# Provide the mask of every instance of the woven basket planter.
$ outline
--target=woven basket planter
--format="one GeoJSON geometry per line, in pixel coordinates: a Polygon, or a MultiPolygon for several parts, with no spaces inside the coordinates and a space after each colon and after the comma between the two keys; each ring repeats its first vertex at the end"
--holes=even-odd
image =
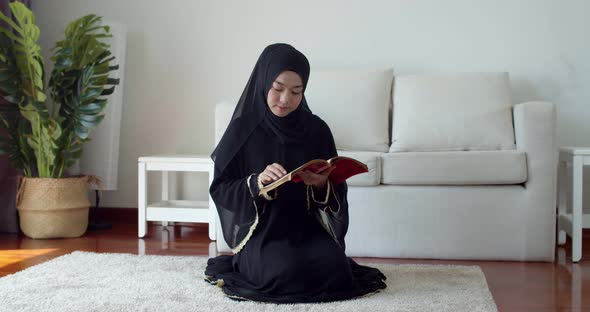
{"type": "Polygon", "coordinates": [[[88,224],[88,216],[90,203],[88,199],[88,176],[64,178],[55,179],[51,178],[22,178],[19,187],[17,198],[17,208],[19,213],[21,229],[26,236],[37,239],[50,238],[66,238],[82,236],[86,231],[88,224]]]}

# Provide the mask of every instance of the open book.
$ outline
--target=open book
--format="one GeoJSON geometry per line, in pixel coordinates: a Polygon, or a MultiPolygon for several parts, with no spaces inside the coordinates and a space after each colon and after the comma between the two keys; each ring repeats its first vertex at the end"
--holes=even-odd
{"type": "Polygon", "coordinates": [[[298,173],[304,170],[307,170],[316,173],[320,173],[332,166],[337,166],[329,175],[329,180],[335,185],[336,185],[344,181],[350,177],[358,174],[368,172],[368,167],[363,163],[350,157],[340,156],[336,156],[327,160],[321,159],[315,159],[307,162],[283,176],[277,180],[267,185],[260,189],[260,193],[266,193],[289,181],[297,183],[301,182],[302,180],[298,173]]]}

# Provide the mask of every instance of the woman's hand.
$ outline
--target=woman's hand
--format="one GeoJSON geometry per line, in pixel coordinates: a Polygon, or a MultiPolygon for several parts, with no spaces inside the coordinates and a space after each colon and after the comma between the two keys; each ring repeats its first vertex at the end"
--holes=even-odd
{"type": "Polygon", "coordinates": [[[302,179],[306,185],[311,185],[319,189],[323,189],[325,188],[330,174],[337,166],[332,166],[326,170],[322,172],[317,174],[313,172],[308,170],[304,170],[297,174],[302,178],[302,179]]]}
{"type": "Polygon", "coordinates": [[[286,174],[287,174],[287,172],[283,167],[283,166],[277,163],[274,163],[267,166],[264,171],[259,174],[259,178],[261,182],[265,185],[277,180],[286,174]]]}

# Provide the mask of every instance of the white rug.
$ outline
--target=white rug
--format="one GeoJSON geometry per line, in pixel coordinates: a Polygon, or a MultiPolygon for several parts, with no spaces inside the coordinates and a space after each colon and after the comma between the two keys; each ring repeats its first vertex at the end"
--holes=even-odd
{"type": "Polygon", "coordinates": [[[497,311],[483,273],[478,266],[418,265],[373,264],[387,276],[388,288],[374,295],[358,299],[332,303],[314,304],[281,305],[250,302],[237,302],[224,297],[220,289],[207,283],[202,279],[207,257],[167,256],[139,256],[127,254],[105,254],[82,252],[74,252],[5,277],[0,278],[0,311],[222,311],[256,312],[261,311],[453,311],[497,311]]]}

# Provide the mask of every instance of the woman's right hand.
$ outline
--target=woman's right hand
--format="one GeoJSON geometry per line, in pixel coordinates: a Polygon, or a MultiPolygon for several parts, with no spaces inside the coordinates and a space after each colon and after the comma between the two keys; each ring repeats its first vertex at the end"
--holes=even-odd
{"type": "Polygon", "coordinates": [[[283,166],[277,163],[274,163],[267,166],[264,171],[259,174],[259,178],[261,182],[265,185],[277,180],[286,174],[287,174],[287,172],[283,167],[283,166]]]}

